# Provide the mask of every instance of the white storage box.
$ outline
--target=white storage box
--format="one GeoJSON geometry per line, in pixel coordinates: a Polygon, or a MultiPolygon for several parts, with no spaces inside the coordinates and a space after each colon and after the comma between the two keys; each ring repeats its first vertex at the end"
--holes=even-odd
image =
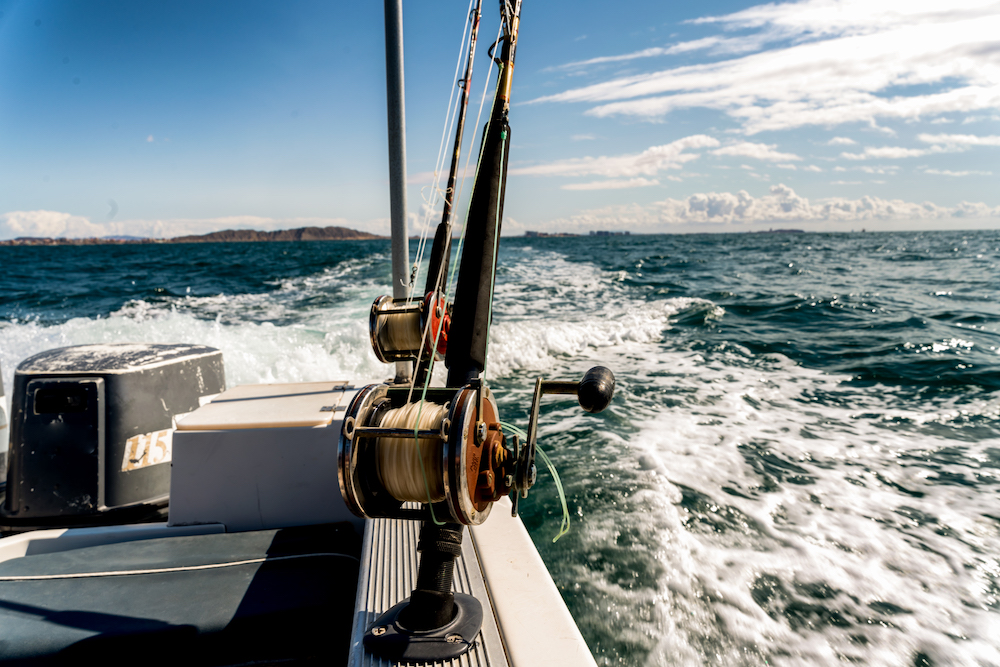
{"type": "Polygon", "coordinates": [[[364,521],[354,516],[344,503],[339,488],[337,472],[338,442],[347,405],[358,391],[343,381],[239,386],[224,392],[207,404],[179,420],[173,441],[169,519],[170,525],[222,523],[228,532],[281,528],[289,526],[352,521],[360,528],[364,521]]]}

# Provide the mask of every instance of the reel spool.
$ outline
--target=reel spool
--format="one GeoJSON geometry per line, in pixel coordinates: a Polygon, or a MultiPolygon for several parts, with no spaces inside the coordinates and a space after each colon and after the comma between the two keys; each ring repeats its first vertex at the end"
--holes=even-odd
{"type": "Polygon", "coordinates": [[[424,354],[429,356],[437,336],[436,359],[443,359],[447,346],[447,337],[450,324],[449,310],[444,298],[431,291],[423,300],[405,299],[396,300],[387,295],[377,298],[371,307],[369,332],[373,349],[380,362],[389,363],[417,358],[420,354],[424,331],[429,331],[429,339],[424,346],[424,354]]]}
{"type": "Polygon", "coordinates": [[[467,525],[479,525],[488,517],[492,503],[510,492],[514,477],[514,457],[509,454],[493,396],[486,386],[428,390],[425,403],[406,403],[408,389],[382,385],[368,385],[358,393],[348,409],[339,443],[338,471],[341,493],[352,512],[361,517],[407,518],[424,520],[430,518],[429,511],[404,508],[403,503],[414,502],[431,505],[437,519],[467,525]]]}

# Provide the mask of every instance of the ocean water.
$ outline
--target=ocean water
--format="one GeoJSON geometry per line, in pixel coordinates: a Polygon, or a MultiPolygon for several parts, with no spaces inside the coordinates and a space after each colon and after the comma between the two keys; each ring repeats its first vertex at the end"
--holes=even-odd
{"type": "MultiPolygon", "coordinates": [[[[571,402],[546,399],[539,439],[561,474],[572,519],[571,532],[554,543],[562,513],[552,479],[543,471],[521,515],[600,665],[1000,665],[1000,231],[967,232],[683,235],[502,240],[488,375],[505,419],[525,426],[534,378],[576,378],[596,363],[609,366],[619,378],[615,403],[602,415],[587,415],[571,402]]],[[[16,364],[36,352],[63,345],[126,341],[203,343],[223,349],[229,385],[254,382],[349,379],[357,383],[381,381],[391,373],[369,350],[367,318],[371,300],[389,290],[388,244],[364,242],[0,248],[0,364],[8,391],[16,364]]]]}

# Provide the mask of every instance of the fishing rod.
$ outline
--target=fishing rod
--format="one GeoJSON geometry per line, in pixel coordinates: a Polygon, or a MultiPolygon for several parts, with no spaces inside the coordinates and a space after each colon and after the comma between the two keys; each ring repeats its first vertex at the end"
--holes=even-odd
{"type": "Polygon", "coordinates": [[[484,129],[479,162],[467,220],[466,231],[456,288],[445,363],[448,369],[447,387],[461,387],[479,378],[486,367],[499,237],[501,229],[510,143],[510,126],[508,120],[511,90],[520,19],[521,0],[500,0],[503,32],[499,57],[493,58],[499,67],[497,86],[489,120],[484,129]]]}
{"type": "Polygon", "coordinates": [[[455,138],[449,174],[443,202],[442,218],[437,228],[431,251],[425,288],[425,309],[435,309],[436,317],[432,318],[430,330],[424,333],[432,339],[423,354],[419,355],[414,375],[413,387],[421,386],[426,382],[434,356],[435,351],[442,352],[447,339],[447,332],[442,330],[447,323],[445,311],[447,307],[443,297],[446,291],[451,251],[453,208],[466,118],[480,21],[482,0],[476,0],[476,4],[470,15],[471,27],[465,71],[458,83],[461,89],[455,138]]]}
{"type": "Polygon", "coordinates": [[[455,138],[451,163],[443,204],[442,219],[437,228],[430,257],[428,273],[424,293],[443,291],[447,277],[451,246],[453,207],[456,191],[456,185],[473,71],[473,67],[481,15],[481,0],[477,0],[476,5],[470,16],[472,24],[470,39],[467,51],[466,67],[463,75],[458,82],[461,92],[455,138]]]}

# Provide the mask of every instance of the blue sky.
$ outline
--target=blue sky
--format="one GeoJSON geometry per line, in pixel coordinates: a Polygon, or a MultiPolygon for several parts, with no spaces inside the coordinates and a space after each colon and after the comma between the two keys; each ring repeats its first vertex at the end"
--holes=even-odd
{"type": "MultiPolygon", "coordinates": [[[[1000,227],[1000,1],[902,2],[894,0],[668,3],[525,0],[514,87],[511,162],[505,232],[627,229],[637,232],[738,231],[779,226],[818,230],[1000,227]]],[[[264,229],[333,224],[380,232],[388,230],[382,3],[98,2],[0,0],[0,237],[124,234],[166,236],[242,227],[264,229]]],[[[404,0],[409,207],[414,227],[437,217],[423,201],[429,197],[468,3],[404,0]]],[[[485,51],[498,27],[494,2],[486,2],[469,127],[485,85],[494,79],[485,51]]],[[[468,145],[478,140],[479,129],[467,131],[468,145]]]]}

